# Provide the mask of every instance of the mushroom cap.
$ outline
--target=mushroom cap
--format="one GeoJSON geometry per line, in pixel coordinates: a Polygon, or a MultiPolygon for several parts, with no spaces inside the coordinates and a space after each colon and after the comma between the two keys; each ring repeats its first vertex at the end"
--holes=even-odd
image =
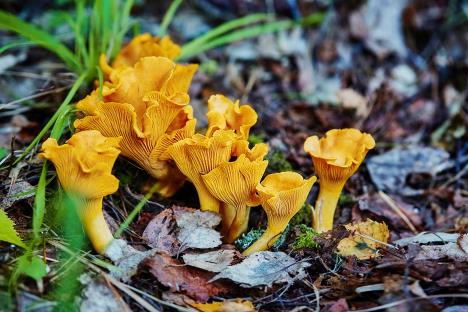
{"type": "Polygon", "coordinates": [[[364,133],[356,129],[349,129],[335,129],[328,131],[324,137],[320,139],[316,136],[312,136],[307,138],[304,144],[304,150],[310,154],[313,160],[316,171],[320,178],[324,180],[328,180],[337,182],[348,179],[357,169],[364,159],[368,151],[376,146],[373,138],[370,134],[364,133]]]}
{"type": "Polygon", "coordinates": [[[143,57],[152,56],[161,56],[173,60],[179,56],[181,52],[181,48],[172,41],[170,37],[166,36],[162,38],[152,36],[148,33],[144,33],[136,36],[127,44],[123,47],[112,63],[112,67],[116,68],[123,66],[133,66],[137,61],[143,57]]]}
{"type": "Polygon", "coordinates": [[[313,176],[308,179],[303,179],[301,175],[294,172],[289,171],[287,172],[275,173],[267,175],[263,181],[258,185],[256,189],[268,218],[269,226],[276,227],[284,227],[278,231],[284,230],[284,228],[293,216],[300,210],[317,178],[313,176]]]}
{"type": "Polygon", "coordinates": [[[235,161],[222,163],[208,173],[202,176],[205,185],[212,195],[222,202],[234,207],[256,206],[260,204],[259,198],[256,195],[256,187],[259,183],[268,165],[268,161],[258,160],[251,160],[244,155],[240,155],[235,161]]]}
{"type": "Polygon", "coordinates": [[[208,126],[207,135],[209,136],[215,131],[219,129],[233,129],[241,138],[246,139],[248,138],[250,129],[257,121],[258,116],[254,109],[248,105],[240,105],[238,100],[234,103],[225,96],[218,94],[210,97],[208,101],[208,114],[207,112],[208,126]]]}
{"type": "MultiPolygon", "coordinates": [[[[123,67],[113,70],[109,76],[109,81],[105,82],[102,88],[102,101],[107,102],[125,103],[133,106],[135,110],[137,118],[137,124],[141,126],[144,113],[151,104],[147,99],[147,94],[153,92],[158,92],[169,98],[176,99],[180,102],[182,97],[187,106],[189,99],[187,92],[193,76],[199,65],[182,65],[176,64],[168,58],[162,57],[143,57],[132,67],[123,67]]],[[[77,108],[82,111],[88,114],[92,114],[96,109],[96,104],[100,102],[99,92],[99,87],[84,99],[77,103],[77,108]]]]}
{"type": "Polygon", "coordinates": [[[268,153],[269,148],[268,144],[264,143],[261,143],[254,145],[252,149],[249,148],[249,142],[246,140],[237,140],[233,145],[232,152],[232,156],[236,156],[239,157],[239,156],[244,154],[246,157],[252,161],[257,160],[263,160],[264,158],[268,153]]]}
{"type": "Polygon", "coordinates": [[[118,189],[119,180],[110,173],[115,161],[120,152],[118,148],[121,138],[113,137],[105,137],[98,131],[90,130],[76,133],[64,144],[59,146],[56,140],[52,138],[47,139],[42,145],[41,152],[38,157],[50,160],[54,165],[56,169],[60,183],[67,193],[82,197],[88,199],[97,199],[113,193],[118,189]]]}
{"type": "Polygon", "coordinates": [[[183,139],[172,145],[168,148],[168,152],[171,157],[176,163],[179,169],[194,183],[203,183],[201,176],[208,173],[222,163],[230,160],[232,145],[235,141],[236,136],[233,131],[227,130],[219,130],[214,133],[212,137],[208,137],[200,134],[196,134],[190,138],[183,139]]]}

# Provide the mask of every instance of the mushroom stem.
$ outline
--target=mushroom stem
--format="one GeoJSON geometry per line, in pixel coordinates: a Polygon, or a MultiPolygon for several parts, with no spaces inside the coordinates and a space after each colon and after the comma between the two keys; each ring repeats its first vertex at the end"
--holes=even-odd
{"type": "Polygon", "coordinates": [[[105,251],[106,246],[113,240],[113,236],[104,217],[102,209],[102,198],[98,198],[94,199],[90,199],[84,200],[78,209],[78,213],[82,223],[85,231],[95,250],[101,254],[105,251]]]}
{"type": "Polygon", "coordinates": [[[268,227],[267,228],[261,237],[256,241],[247,249],[241,255],[248,256],[256,252],[261,251],[267,250],[272,247],[275,243],[280,237],[282,232],[278,232],[273,230],[268,227]]]}
{"type": "Polygon", "coordinates": [[[225,241],[228,243],[232,243],[243,233],[247,230],[248,226],[250,207],[244,205],[237,207],[232,206],[228,205],[223,205],[222,213],[223,223],[223,233],[225,237],[225,241]]]}
{"type": "Polygon", "coordinates": [[[336,185],[331,185],[324,183],[320,185],[320,189],[318,197],[315,204],[315,207],[312,212],[312,227],[319,233],[325,232],[331,230],[333,226],[334,215],[340,195],[344,186],[344,183],[334,184],[336,185]]]}
{"type": "Polygon", "coordinates": [[[203,211],[209,211],[217,213],[219,213],[220,205],[220,201],[213,196],[208,190],[203,182],[197,183],[194,181],[193,183],[197,191],[199,198],[200,205],[200,209],[203,211]]]}

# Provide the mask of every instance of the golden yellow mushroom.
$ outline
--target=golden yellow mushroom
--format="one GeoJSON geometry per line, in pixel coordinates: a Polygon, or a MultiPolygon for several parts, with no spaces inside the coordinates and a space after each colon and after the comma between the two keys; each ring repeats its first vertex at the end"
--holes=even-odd
{"type": "Polygon", "coordinates": [[[173,60],[181,54],[181,48],[170,39],[170,37],[166,36],[162,38],[151,36],[148,32],[135,37],[127,44],[120,51],[112,63],[112,67],[116,68],[123,66],[132,66],[143,57],[152,56],[161,56],[173,60]]]}
{"type": "Polygon", "coordinates": [[[299,211],[306,200],[311,189],[317,178],[314,176],[308,179],[303,179],[300,174],[293,172],[282,172],[268,175],[265,178],[257,188],[263,207],[267,215],[268,223],[267,228],[263,234],[256,242],[243,252],[243,255],[249,255],[259,251],[268,250],[278,240],[281,234],[287,226],[292,217],[299,211]]]}
{"type": "Polygon", "coordinates": [[[199,198],[201,210],[206,211],[219,212],[220,202],[208,190],[201,176],[208,173],[222,163],[228,162],[231,156],[231,150],[236,136],[233,131],[225,130],[219,130],[214,133],[212,137],[208,137],[200,134],[196,134],[191,138],[184,139],[170,146],[167,151],[170,156],[175,162],[180,171],[193,183],[197,191],[199,198]]]}
{"type": "Polygon", "coordinates": [[[259,183],[268,165],[268,161],[264,161],[262,157],[258,159],[251,160],[244,154],[238,157],[236,161],[222,163],[207,174],[202,176],[204,183],[211,194],[223,203],[220,211],[222,218],[222,233],[226,242],[231,243],[244,232],[247,230],[250,210],[250,207],[259,205],[260,201],[256,193],[256,187],[259,183]]]}
{"type": "Polygon", "coordinates": [[[190,137],[194,134],[196,121],[192,115],[187,90],[193,75],[194,68],[185,68],[186,74],[173,80],[178,67],[170,60],[163,57],[144,57],[132,67],[112,71],[109,81],[103,86],[102,95],[102,100],[99,99],[99,88],[77,104],[77,108],[88,115],[74,122],[77,131],[90,130],[97,130],[107,137],[122,137],[121,148],[123,156],[130,158],[158,180],[160,194],[167,197],[173,195],[182,184],[185,178],[167,155],[166,150],[172,144],[182,139],[190,137]]]}
{"type": "Polygon", "coordinates": [[[107,245],[113,238],[102,212],[102,200],[104,196],[114,193],[118,188],[119,181],[111,173],[115,161],[120,152],[118,148],[120,138],[106,138],[97,131],[92,130],[76,133],[64,144],[59,146],[55,139],[49,138],[42,145],[42,152],[39,157],[48,159],[53,163],[56,169],[60,183],[67,194],[78,200],[78,214],[83,225],[85,231],[94,247],[99,253],[103,253],[107,245]]]}
{"type": "Polygon", "coordinates": [[[209,136],[217,130],[221,129],[234,130],[238,134],[241,139],[248,139],[250,129],[257,121],[257,114],[253,108],[248,105],[243,105],[239,106],[239,102],[238,100],[234,103],[225,96],[218,94],[210,97],[208,101],[208,114],[207,112],[208,126],[207,135],[209,136]]]}
{"type": "Polygon", "coordinates": [[[320,139],[316,136],[312,136],[306,139],[304,146],[305,151],[309,153],[312,157],[316,173],[320,179],[320,191],[313,212],[313,228],[318,232],[324,232],[332,229],[334,216],[335,211],[339,197],[344,186],[349,177],[355,173],[370,149],[374,148],[375,142],[371,135],[363,133],[356,129],[334,129],[327,132],[325,136],[320,139]]]}

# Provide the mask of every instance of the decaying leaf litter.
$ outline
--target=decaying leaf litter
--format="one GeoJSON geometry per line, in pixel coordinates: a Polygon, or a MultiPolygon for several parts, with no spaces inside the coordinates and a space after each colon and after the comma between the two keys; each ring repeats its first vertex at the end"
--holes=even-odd
{"type": "MultiPolygon", "coordinates": [[[[293,219],[278,245],[254,258],[244,259],[238,249],[242,242],[222,245],[215,215],[197,210],[197,194],[188,183],[172,198],[151,197],[117,244],[116,254],[97,258],[85,244],[78,253],[68,248],[74,244],[63,239],[64,227],[53,223],[52,213],[48,213],[43,243],[35,252],[46,259],[45,271],[22,273],[38,279],[20,278],[15,286],[14,306],[24,307],[34,303],[52,307],[81,298],[81,309],[100,308],[89,295],[98,292],[114,305],[109,309],[156,310],[164,308],[209,309],[203,302],[224,302],[224,311],[239,310],[242,303],[246,310],[280,311],[316,309],[335,311],[378,309],[449,311],[466,308],[467,294],[466,236],[467,194],[466,73],[466,8],[459,2],[396,1],[386,6],[377,1],[370,0],[359,3],[317,3],[287,2],[270,5],[233,2],[222,4],[206,1],[181,7],[170,29],[172,39],[182,43],[198,36],[221,21],[254,11],[275,13],[285,17],[305,16],[317,11],[324,12],[324,19],[318,27],[301,27],[230,44],[194,57],[190,62],[201,64],[191,86],[190,101],[200,127],[205,121],[206,104],[210,95],[220,93],[252,105],[258,114],[258,122],[251,131],[249,141],[269,143],[267,173],[294,170],[309,178],[314,172],[311,159],[303,150],[303,143],[309,135],[323,136],[328,129],[354,127],[371,134],[378,144],[360,168],[348,181],[339,199],[333,230],[315,237],[308,248],[295,249],[301,223],[311,226],[310,207],[304,206],[293,219]],[[390,241],[382,241],[367,231],[346,224],[370,219],[388,225],[390,241]],[[338,254],[345,241],[359,250],[358,258],[338,254]],[[119,281],[128,268],[137,273],[126,282],[119,281]],[[65,285],[63,280],[71,277],[84,284],[65,285]],[[373,254],[370,259],[358,260],[365,252],[373,254]],[[66,263],[61,262],[68,250],[72,255],[66,263]]],[[[38,185],[41,163],[34,155],[17,164],[10,152],[12,147],[17,157],[52,114],[73,78],[58,61],[37,47],[21,46],[3,53],[1,124],[2,172],[2,208],[15,223],[19,236],[27,239],[31,229],[34,186],[38,185]],[[36,98],[26,98],[44,92],[36,98]]],[[[120,182],[119,190],[103,201],[104,217],[113,233],[152,187],[153,181],[146,172],[121,157],[113,169],[120,182]]],[[[21,249],[4,243],[2,251],[1,298],[9,301],[8,282],[21,249]]],[[[144,5],[137,4],[132,13],[143,31],[157,33],[156,15],[148,15],[144,5]]],[[[249,229],[265,229],[267,219],[261,208],[252,208],[249,229]]],[[[39,20],[43,28],[51,27],[47,9],[37,17],[25,8],[26,16],[39,20]]],[[[315,187],[306,202],[313,204],[318,195],[315,187]]],[[[163,12],[166,7],[155,5],[156,12],[163,12]]],[[[15,37],[9,33],[2,45],[15,37]]],[[[69,120],[65,131],[73,129],[69,120]]],[[[7,7],[17,13],[21,8],[7,7]]],[[[75,101],[84,98],[87,89],[75,101]]],[[[249,236],[257,239],[261,233],[249,236]]]]}

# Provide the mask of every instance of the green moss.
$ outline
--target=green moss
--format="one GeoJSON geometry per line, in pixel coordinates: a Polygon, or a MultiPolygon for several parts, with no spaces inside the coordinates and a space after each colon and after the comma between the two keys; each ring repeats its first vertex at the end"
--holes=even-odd
{"type": "Polygon", "coordinates": [[[309,248],[311,249],[318,248],[318,244],[314,241],[314,239],[318,234],[312,228],[307,226],[301,223],[300,228],[300,233],[292,245],[293,249],[302,249],[309,248]]]}
{"type": "Polygon", "coordinates": [[[344,205],[352,204],[356,201],[354,199],[351,195],[347,194],[344,194],[342,193],[339,198],[338,204],[339,206],[344,205]]]}
{"type": "MultiPolygon", "coordinates": [[[[256,241],[257,241],[264,232],[264,229],[254,229],[256,228],[252,229],[248,232],[241,235],[234,243],[235,245],[241,252],[245,250],[249,247],[256,241]]],[[[283,245],[290,231],[290,226],[288,225],[279,238],[272,247],[271,249],[276,251],[277,250],[283,245]]]]}
{"type": "Polygon", "coordinates": [[[312,223],[311,216],[311,209],[309,204],[305,202],[301,208],[291,220],[290,223],[291,226],[303,224],[310,224],[312,223]]]}
{"type": "Polygon", "coordinates": [[[267,159],[269,160],[268,171],[271,172],[279,172],[290,171],[293,169],[291,164],[288,160],[287,162],[286,156],[282,152],[278,151],[272,151],[272,152],[268,154],[267,159]]]}
{"type": "Polygon", "coordinates": [[[252,147],[257,144],[262,143],[264,143],[265,139],[265,136],[262,134],[257,135],[255,134],[250,134],[248,140],[250,147],[252,147]]]}

